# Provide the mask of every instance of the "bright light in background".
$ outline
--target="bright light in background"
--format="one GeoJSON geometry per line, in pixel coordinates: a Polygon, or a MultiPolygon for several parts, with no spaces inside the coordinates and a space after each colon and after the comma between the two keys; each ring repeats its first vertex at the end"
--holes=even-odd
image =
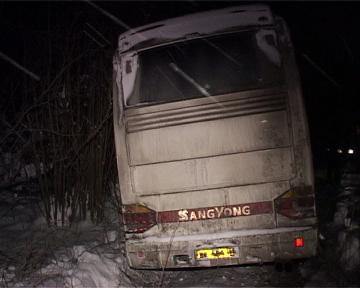
{"type": "Polygon", "coordinates": [[[340,149],[337,149],[337,153],[342,154],[344,152],[340,149]]]}
{"type": "Polygon", "coordinates": [[[354,150],[352,149],[348,149],[348,154],[354,154],[354,150]]]}

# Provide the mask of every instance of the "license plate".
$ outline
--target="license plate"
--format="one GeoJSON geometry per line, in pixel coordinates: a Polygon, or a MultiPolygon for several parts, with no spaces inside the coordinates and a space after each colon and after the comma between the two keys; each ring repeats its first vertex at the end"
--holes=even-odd
{"type": "Polygon", "coordinates": [[[195,252],[195,256],[196,260],[200,260],[219,259],[230,258],[234,258],[238,257],[237,249],[234,247],[218,247],[220,248],[206,249],[202,249],[198,250],[195,252]]]}

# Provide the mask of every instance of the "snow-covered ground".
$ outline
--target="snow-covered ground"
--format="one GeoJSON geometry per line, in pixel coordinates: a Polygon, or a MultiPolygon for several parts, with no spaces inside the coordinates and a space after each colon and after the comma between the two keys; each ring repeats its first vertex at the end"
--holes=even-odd
{"type": "Polygon", "coordinates": [[[331,193],[331,187],[324,185],[318,189],[318,211],[321,222],[319,257],[302,263],[291,272],[280,272],[275,270],[272,264],[171,271],[145,271],[129,269],[126,262],[120,223],[115,209],[109,207],[105,223],[94,225],[88,221],[80,222],[69,227],[47,227],[39,209],[39,196],[34,192],[17,192],[1,191],[0,196],[0,287],[153,287],[229,287],[274,286],[316,287],[321,286],[359,286],[359,280],[359,236],[358,215],[355,208],[358,201],[355,191],[358,179],[353,175],[344,179],[340,193],[331,193]],[[325,211],[331,201],[337,201],[333,212],[325,211]],[[352,181],[345,185],[346,179],[352,181]],[[320,215],[327,214],[325,218],[320,215]]]}

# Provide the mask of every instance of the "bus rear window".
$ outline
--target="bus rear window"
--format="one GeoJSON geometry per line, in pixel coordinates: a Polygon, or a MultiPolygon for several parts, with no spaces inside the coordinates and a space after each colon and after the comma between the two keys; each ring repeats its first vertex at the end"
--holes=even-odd
{"type": "Polygon", "coordinates": [[[276,36],[273,30],[260,30],[229,34],[180,42],[139,52],[132,61],[136,61],[136,69],[132,69],[129,60],[125,66],[124,73],[133,74],[123,78],[133,83],[123,83],[123,87],[127,85],[124,95],[126,106],[132,106],[140,104],[150,104],[176,101],[201,97],[221,95],[228,93],[277,85],[281,83],[281,62],[280,55],[276,46],[276,36]]]}

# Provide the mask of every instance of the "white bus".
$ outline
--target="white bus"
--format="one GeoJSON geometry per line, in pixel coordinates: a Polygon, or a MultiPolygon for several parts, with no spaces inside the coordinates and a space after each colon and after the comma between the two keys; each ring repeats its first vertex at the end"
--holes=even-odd
{"type": "Polygon", "coordinates": [[[154,23],[128,31],[120,36],[114,60],[114,125],[117,161],[123,211],[127,258],[131,267],[143,269],[197,267],[284,261],[315,256],[317,248],[317,222],[315,204],[313,171],[309,135],[298,73],[295,62],[293,49],[285,23],[265,5],[248,5],[198,13],[154,23]]]}

